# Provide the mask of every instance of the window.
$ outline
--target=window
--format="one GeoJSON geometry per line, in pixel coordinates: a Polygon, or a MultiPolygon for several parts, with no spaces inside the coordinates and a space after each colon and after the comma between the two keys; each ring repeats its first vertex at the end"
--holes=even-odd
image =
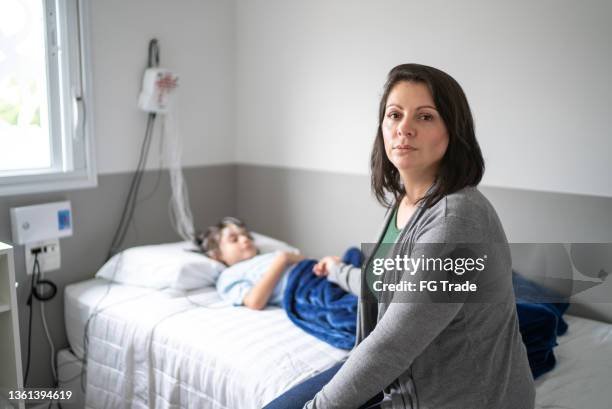
{"type": "Polygon", "coordinates": [[[89,58],[84,46],[88,41],[86,30],[87,0],[1,0],[0,5],[0,195],[16,194],[67,189],[96,185],[97,181],[93,157],[91,86],[88,64],[89,58]]]}

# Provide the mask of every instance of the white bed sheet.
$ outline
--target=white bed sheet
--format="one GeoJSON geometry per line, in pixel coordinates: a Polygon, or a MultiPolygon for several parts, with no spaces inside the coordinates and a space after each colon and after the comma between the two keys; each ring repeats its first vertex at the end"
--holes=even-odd
{"type": "Polygon", "coordinates": [[[556,367],[536,380],[536,408],[547,409],[612,409],[612,325],[570,315],[563,316],[569,324],[568,332],[557,339],[558,345],[554,350],[557,361],[556,367]]]}
{"type": "Polygon", "coordinates": [[[130,300],[135,297],[149,293],[155,290],[149,288],[128,286],[111,283],[103,279],[92,279],[66,286],[64,292],[64,309],[67,338],[73,353],[79,358],[83,358],[83,350],[84,332],[87,321],[96,308],[103,308],[110,305],[114,305],[123,301],[130,300]]]}
{"type": "MultiPolygon", "coordinates": [[[[258,408],[294,385],[327,368],[346,357],[347,352],[333,347],[305,333],[294,325],[281,308],[270,308],[260,311],[232,307],[221,302],[213,287],[190,292],[188,298],[177,290],[155,291],[134,287],[113,285],[101,304],[105,308],[90,322],[87,364],[87,408],[218,408],[239,409],[258,408]],[[126,295],[133,290],[133,298],[126,295]]],[[[78,341],[79,337],[74,328],[84,329],[86,304],[91,312],[109,286],[105,280],[96,279],[68,286],[67,292],[73,299],[69,305],[78,305],[74,300],[79,299],[81,313],[66,313],[66,317],[74,317],[80,322],[68,324],[74,334],[70,337],[78,341]]]]}
{"type": "MultiPolygon", "coordinates": [[[[88,373],[88,408],[132,407],[137,408],[258,408],[283,391],[344,358],[348,353],[332,347],[304,333],[292,324],[281,309],[271,308],[258,312],[242,308],[199,308],[191,302],[223,307],[213,288],[190,292],[189,298],[174,290],[161,292],[113,284],[99,306],[114,306],[103,311],[92,321],[88,373]]],[[[559,346],[555,348],[557,367],[536,381],[536,409],[610,409],[612,400],[612,325],[574,316],[565,316],[570,328],[566,334],[558,338],[559,346]]],[[[67,286],[66,291],[66,323],[69,341],[74,352],[82,352],[83,332],[87,319],[109,287],[105,280],[95,279],[67,286]]]]}

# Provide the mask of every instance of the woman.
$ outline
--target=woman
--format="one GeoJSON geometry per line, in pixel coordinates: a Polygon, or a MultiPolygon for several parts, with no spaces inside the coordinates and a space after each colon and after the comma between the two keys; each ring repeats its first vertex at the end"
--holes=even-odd
{"type": "MultiPolygon", "coordinates": [[[[506,237],[496,212],[488,201],[476,188],[484,171],[484,161],[474,133],[473,120],[467,100],[459,84],[447,74],[434,68],[415,64],[404,64],[391,69],[380,103],[378,129],[371,156],[371,178],[372,188],[379,202],[389,208],[378,242],[374,258],[384,256],[381,243],[391,243],[392,255],[434,258],[451,256],[468,242],[483,245],[489,256],[484,270],[469,279],[482,288],[495,288],[495,298],[486,296],[433,294],[428,301],[420,294],[405,292],[372,292],[374,282],[379,279],[389,283],[428,277],[429,272],[417,271],[414,275],[390,270],[380,277],[372,276],[371,263],[362,271],[342,264],[334,257],[325,257],[315,268],[315,274],[326,276],[346,290],[359,295],[357,342],[348,359],[313,380],[311,384],[324,385],[304,408],[356,408],[360,407],[450,409],[530,409],[534,408],[535,392],[526,352],[520,335],[511,283],[511,260],[506,237]],[[369,406],[377,395],[385,397],[373,406],[369,406]]],[[[452,271],[434,271],[430,277],[453,279],[457,275],[452,271]]],[[[280,408],[284,395],[268,407],[280,408]]],[[[308,381],[295,389],[308,390],[308,381]]],[[[472,247],[470,255],[484,247],[472,247]]]]}

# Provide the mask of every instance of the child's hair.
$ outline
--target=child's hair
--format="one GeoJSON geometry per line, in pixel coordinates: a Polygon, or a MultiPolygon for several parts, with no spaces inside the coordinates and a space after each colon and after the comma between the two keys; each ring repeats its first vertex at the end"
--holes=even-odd
{"type": "Polygon", "coordinates": [[[208,256],[214,258],[218,258],[219,244],[221,237],[222,230],[231,225],[246,229],[245,223],[239,219],[234,217],[229,216],[223,218],[215,225],[210,227],[204,232],[198,232],[194,239],[195,244],[208,256]]]}

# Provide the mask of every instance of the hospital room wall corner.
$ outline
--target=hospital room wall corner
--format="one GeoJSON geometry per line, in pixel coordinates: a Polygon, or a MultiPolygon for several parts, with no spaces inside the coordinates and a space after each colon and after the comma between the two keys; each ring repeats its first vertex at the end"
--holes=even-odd
{"type": "MultiPolygon", "coordinates": [[[[100,174],[96,188],[50,193],[0,197],[0,242],[12,243],[9,210],[13,207],[64,200],[71,200],[73,215],[73,236],[60,240],[61,254],[61,269],[47,273],[47,277],[58,285],[58,296],[45,304],[48,325],[57,350],[68,346],[65,332],[63,290],[66,285],[91,278],[104,262],[118,221],[133,173],[100,174]]],[[[236,187],[236,165],[228,164],[185,168],[184,172],[189,191],[195,226],[202,228],[216,222],[220,218],[229,214],[236,214],[236,187]]],[[[133,222],[127,233],[123,247],[177,241],[181,240],[171,227],[168,215],[168,205],[170,194],[170,185],[167,171],[147,170],[144,175],[133,222]]],[[[28,386],[48,387],[53,384],[50,363],[50,354],[40,317],[40,308],[36,306],[33,314],[31,364],[28,386]]],[[[28,308],[26,304],[29,293],[31,275],[26,275],[23,246],[14,246],[16,280],[19,284],[18,291],[18,303],[22,358],[25,372],[25,357],[27,349],[28,308]]]]}

